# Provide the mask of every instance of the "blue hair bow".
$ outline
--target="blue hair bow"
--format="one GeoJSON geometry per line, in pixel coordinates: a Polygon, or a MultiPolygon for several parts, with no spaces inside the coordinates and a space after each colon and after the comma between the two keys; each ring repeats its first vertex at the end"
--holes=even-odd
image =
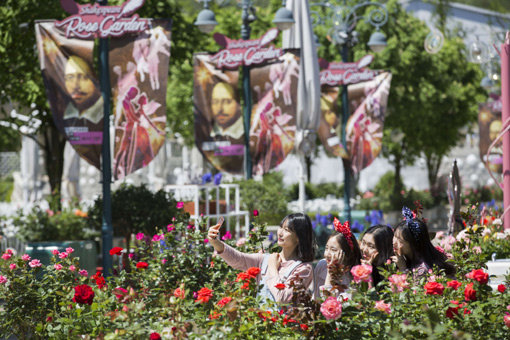
{"type": "Polygon", "coordinates": [[[418,223],[414,218],[413,212],[407,207],[403,206],[402,210],[402,214],[405,219],[407,225],[416,241],[418,241],[420,236],[420,227],[418,223]]]}

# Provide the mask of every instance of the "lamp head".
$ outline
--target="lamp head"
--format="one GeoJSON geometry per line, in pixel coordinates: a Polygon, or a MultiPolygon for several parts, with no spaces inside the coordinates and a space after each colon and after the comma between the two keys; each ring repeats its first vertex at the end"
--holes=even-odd
{"type": "Polygon", "coordinates": [[[215,18],[214,12],[211,10],[207,9],[203,9],[198,15],[194,25],[198,26],[199,29],[204,33],[208,33],[212,32],[217,24],[218,24],[215,18]]]}
{"type": "Polygon", "coordinates": [[[291,28],[295,22],[293,18],[293,16],[292,12],[288,9],[284,7],[281,7],[275,14],[275,16],[272,22],[275,24],[278,29],[278,30],[282,31],[291,28]]]}
{"type": "Polygon", "coordinates": [[[382,51],[387,45],[386,36],[382,33],[378,31],[375,31],[371,36],[369,41],[367,45],[369,46],[371,50],[377,53],[378,52],[382,51]]]}

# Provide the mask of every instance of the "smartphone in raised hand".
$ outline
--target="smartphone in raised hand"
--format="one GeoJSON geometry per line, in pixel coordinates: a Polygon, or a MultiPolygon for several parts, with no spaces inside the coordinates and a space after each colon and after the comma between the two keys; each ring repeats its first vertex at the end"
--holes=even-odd
{"type": "Polygon", "coordinates": [[[220,227],[223,225],[225,218],[222,216],[220,216],[217,223],[218,225],[219,223],[220,227]]]}

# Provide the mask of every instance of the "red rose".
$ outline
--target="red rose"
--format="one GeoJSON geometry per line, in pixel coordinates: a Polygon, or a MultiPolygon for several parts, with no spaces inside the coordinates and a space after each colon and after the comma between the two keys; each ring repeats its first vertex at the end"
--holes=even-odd
{"type": "Polygon", "coordinates": [[[106,286],[106,282],[103,276],[102,277],[102,273],[98,271],[95,275],[91,276],[92,279],[96,281],[95,282],[99,289],[101,289],[106,286]]]}
{"type": "Polygon", "coordinates": [[[136,268],[139,268],[144,269],[148,267],[148,263],[144,262],[139,262],[136,264],[136,268]]]}
{"type": "Polygon", "coordinates": [[[230,297],[224,297],[224,298],[220,300],[217,304],[219,307],[223,307],[231,301],[233,299],[230,297]]]}
{"type": "Polygon", "coordinates": [[[503,284],[499,284],[501,285],[498,285],[497,289],[500,293],[504,293],[506,290],[506,286],[503,284]]]}
{"type": "Polygon", "coordinates": [[[446,317],[453,319],[457,314],[458,316],[458,311],[461,307],[463,305],[460,305],[458,301],[454,300],[450,301],[450,303],[456,306],[454,307],[449,307],[446,311],[446,317]]]}
{"type": "Polygon", "coordinates": [[[256,267],[251,267],[245,272],[252,278],[256,278],[257,276],[260,272],[261,271],[260,268],[256,267]]]}
{"type": "Polygon", "coordinates": [[[243,281],[247,281],[251,278],[249,274],[245,272],[240,272],[242,273],[237,274],[236,282],[243,281]]]}
{"type": "Polygon", "coordinates": [[[197,298],[195,301],[195,302],[206,303],[209,301],[212,296],[212,292],[214,291],[208,288],[204,287],[205,288],[201,288],[197,293],[197,298]]]}
{"type": "Polygon", "coordinates": [[[259,215],[259,211],[256,209],[254,210],[253,211],[253,216],[256,217],[259,215]]]}
{"type": "Polygon", "coordinates": [[[86,304],[91,305],[93,301],[94,297],[94,292],[91,287],[85,284],[77,286],[75,288],[74,286],[75,294],[72,300],[72,301],[81,304],[86,304]]]}
{"type": "Polygon", "coordinates": [[[286,287],[285,284],[281,283],[279,283],[275,285],[275,288],[279,289],[280,290],[286,289],[284,288],[286,287]]]}
{"type": "Polygon", "coordinates": [[[124,248],[119,247],[115,247],[113,248],[109,251],[110,255],[121,255],[121,253],[123,249],[124,248]]]}
{"type": "Polygon", "coordinates": [[[463,284],[458,281],[454,280],[447,282],[447,286],[454,289],[455,290],[456,290],[463,284]]]}
{"type": "Polygon", "coordinates": [[[307,331],[309,327],[305,324],[301,324],[300,327],[303,331],[307,331]]]}
{"type": "Polygon", "coordinates": [[[156,332],[154,332],[150,334],[150,340],[160,340],[161,338],[160,334],[156,332]]]}
{"type": "Polygon", "coordinates": [[[486,274],[482,269],[476,269],[467,274],[466,277],[475,280],[481,284],[487,284],[489,276],[487,272],[486,274]]]}
{"type": "Polygon", "coordinates": [[[442,284],[432,281],[434,282],[428,282],[424,287],[425,290],[427,295],[442,295],[444,290],[444,286],[442,284]]]}
{"type": "Polygon", "coordinates": [[[476,290],[473,289],[473,283],[470,283],[466,285],[465,291],[464,293],[466,302],[467,301],[476,301],[477,299],[476,294],[476,290]]]}

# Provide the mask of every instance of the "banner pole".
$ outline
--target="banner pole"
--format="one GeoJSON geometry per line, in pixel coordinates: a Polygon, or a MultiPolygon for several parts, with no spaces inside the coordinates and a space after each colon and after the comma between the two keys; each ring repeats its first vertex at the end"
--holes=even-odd
{"type": "MultiPolygon", "coordinates": [[[[102,235],[102,253],[103,273],[105,277],[112,275],[112,258],[108,252],[113,246],[113,235],[111,205],[111,166],[110,143],[110,138],[109,134],[110,130],[110,102],[111,92],[109,76],[109,69],[108,52],[109,48],[108,38],[100,38],[99,43],[100,85],[104,103],[103,133],[102,146],[102,178],[103,200],[102,235]]],[[[108,0],[98,0],[99,5],[107,6],[108,0]]]]}
{"type": "MultiPolygon", "coordinates": [[[[507,31],[505,40],[501,47],[501,89],[502,113],[503,129],[508,125],[508,121],[510,118],[510,33],[507,31]]],[[[506,132],[503,136],[503,190],[504,194],[503,198],[504,208],[504,216],[502,216],[504,223],[504,229],[510,229],[510,217],[505,216],[510,205],[510,133],[506,132]]]]}
{"type": "MultiPolygon", "coordinates": [[[[344,171],[344,216],[345,220],[351,222],[351,209],[350,205],[351,181],[351,171],[350,162],[348,159],[342,158],[343,165],[344,171]]],[[[347,151],[346,134],[346,125],[350,115],[349,109],[348,92],[348,85],[342,85],[342,93],[341,97],[342,105],[342,117],[341,138],[341,142],[347,151]]],[[[348,63],[349,50],[348,43],[344,43],[341,48],[341,56],[344,63],[348,63]]]]}
{"type": "MultiPolygon", "coordinates": [[[[252,162],[249,143],[250,139],[249,135],[250,131],[251,118],[252,102],[250,80],[250,67],[243,64],[242,70],[243,82],[244,111],[244,115],[245,147],[245,169],[246,179],[252,179],[252,162]]],[[[249,14],[250,0],[243,0],[242,7],[242,15],[241,38],[244,40],[249,40],[251,31],[250,25],[249,14]]]]}

